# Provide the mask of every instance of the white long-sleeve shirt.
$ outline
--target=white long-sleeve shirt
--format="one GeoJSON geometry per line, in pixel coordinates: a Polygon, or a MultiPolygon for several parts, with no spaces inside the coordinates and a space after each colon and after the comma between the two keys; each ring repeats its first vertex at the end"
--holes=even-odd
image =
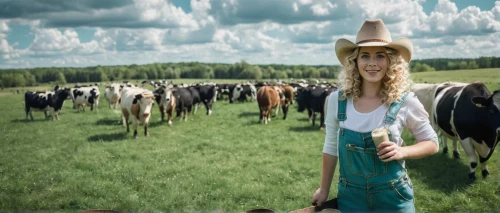
{"type": "MultiPolygon", "coordinates": [[[[413,92],[409,93],[405,101],[402,105],[398,113],[395,122],[391,125],[384,124],[384,118],[390,106],[385,103],[371,112],[367,113],[357,112],[354,106],[352,97],[347,99],[346,113],[347,119],[341,122],[337,121],[338,95],[337,91],[328,96],[328,101],[327,112],[325,122],[326,131],[325,142],[322,152],[334,156],[338,156],[338,137],[340,127],[361,133],[370,132],[377,128],[385,127],[389,129],[392,135],[390,141],[394,142],[401,147],[405,143],[401,137],[404,127],[408,128],[415,138],[417,142],[426,141],[433,141],[439,146],[437,135],[429,122],[428,115],[420,101],[416,97],[413,92]]],[[[402,166],[404,167],[404,161],[399,161],[402,166]]]]}

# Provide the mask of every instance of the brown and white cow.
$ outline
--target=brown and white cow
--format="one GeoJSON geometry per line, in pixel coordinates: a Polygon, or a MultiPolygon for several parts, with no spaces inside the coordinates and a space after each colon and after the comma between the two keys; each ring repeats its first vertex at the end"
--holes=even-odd
{"type": "Polygon", "coordinates": [[[105,97],[108,102],[108,104],[109,108],[116,109],[117,106],[119,102],[121,94],[121,88],[119,84],[115,83],[113,83],[105,88],[105,97]]]}
{"type": "Polygon", "coordinates": [[[171,84],[169,85],[162,85],[157,88],[154,92],[155,98],[160,110],[162,122],[164,121],[165,113],[169,114],[168,115],[168,125],[171,126],[172,124],[173,111],[175,110],[176,106],[176,99],[172,91],[173,86],[171,84]]]}
{"type": "Polygon", "coordinates": [[[130,117],[134,126],[134,137],[138,139],[137,126],[140,125],[144,125],[144,132],[145,136],[149,136],[148,127],[150,116],[152,112],[152,108],[155,99],[154,95],[151,91],[141,88],[127,87],[123,89],[121,96],[121,104],[123,119],[123,123],[126,127],[128,132],[130,132],[128,121],[130,117]]]}
{"type": "Polygon", "coordinates": [[[282,93],[280,88],[276,86],[263,86],[258,90],[257,95],[257,100],[260,112],[259,122],[266,124],[271,120],[271,115],[270,117],[271,111],[272,109],[276,108],[276,116],[278,113],[281,100],[284,99],[283,93],[282,93]]]}
{"type": "Polygon", "coordinates": [[[468,157],[470,165],[469,179],[472,183],[476,179],[475,174],[475,170],[478,164],[477,161],[478,154],[482,169],[482,175],[484,178],[488,176],[487,161],[491,156],[496,146],[500,140],[500,89],[491,93],[484,84],[480,82],[470,84],[449,86],[443,86],[443,90],[438,88],[436,97],[433,106],[433,113],[435,121],[442,133],[453,140],[460,140],[463,148],[468,157]]]}

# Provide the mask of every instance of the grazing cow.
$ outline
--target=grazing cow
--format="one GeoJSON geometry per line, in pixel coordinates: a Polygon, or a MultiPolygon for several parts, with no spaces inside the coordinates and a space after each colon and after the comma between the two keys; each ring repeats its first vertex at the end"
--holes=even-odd
{"type": "Polygon", "coordinates": [[[443,86],[442,89],[438,89],[437,94],[433,106],[433,113],[435,121],[442,133],[453,140],[460,140],[463,148],[468,157],[470,165],[469,179],[470,183],[475,181],[475,170],[477,166],[477,153],[479,156],[479,161],[482,167],[482,175],[485,179],[489,174],[486,163],[491,156],[500,139],[500,89],[491,94],[484,84],[480,82],[470,84],[465,85],[443,86]]]}
{"type": "Polygon", "coordinates": [[[285,98],[284,99],[281,103],[282,110],[284,115],[283,114],[283,119],[285,120],[287,116],[288,110],[290,104],[293,104],[294,96],[294,88],[288,85],[284,85],[286,86],[281,86],[281,91],[282,91],[285,98]]]}
{"type": "Polygon", "coordinates": [[[121,89],[119,84],[111,84],[105,88],[105,97],[108,102],[109,109],[110,108],[115,109],[119,102],[121,94],[121,89]]]}
{"type": "Polygon", "coordinates": [[[276,115],[278,114],[280,103],[282,99],[284,99],[283,93],[282,93],[280,88],[276,86],[262,86],[257,93],[257,100],[260,112],[259,118],[259,122],[262,123],[266,124],[271,121],[271,115],[270,117],[271,111],[272,109],[276,108],[276,115]]]}
{"type": "Polygon", "coordinates": [[[172,124],[172,117],[173,111],[176,107],[176,99],[172,91],[172,85],[162,85],[154,91],[156,101],[158,104],[161,115],[162,122],[164,121],[165,113],[169,114],[168,115],[168,125],[171,126],[172,124]]]}
{"type": "Polygon", "coordinates": [[[176,101],[176,117],[182,120],[181,113],[183,113],[183,117],[184,121],[187,121],[188,117],[188,113],[189,115],[192,111],[193,103],[193,98],[189,89],[185,88],[177,88],[173,91],[176,101]]]}
{"type": "Polygon", "coordinates": [[[199,96],[205,107],[207,112],[206,113],[207,115],[211,115],[212,113],[212,106],[216,99],[217,94],[216,87],[217,86],[211,85],[202,85],[195,87],[197,88],[199,92],[199,96]]]}
{"type": "Polygon", "coordinates": [[[150,117],[155,98],[153,93],[147,89],[137,88],[128,87],[123,89],[121,96],[121,104],[123,120],[123,124],[127,127],[127,132],[130,132],[129,125],[129,118],[131,118],[133,124],[134,130],[134,137],[138,139],[137,125],[144,125],[144,132],[145,136],[149,136],[148,127],[150,117]]]}
{"type": "Polygon", "coordinates": [[[52,120],[59,119],[58,114],[62,107],[64,102],[67,98],[70,92],[70,89],[60,89],[53,92],[35,92],[27,91],[25,94],[25,102],[24,100],[25,105],[26,119],[28,119],[28,114],[33,121],[32,111],[35,110],[44,112],[47,117],[46,113],[48,110],[52,117],[52,120]]]}
{"type": "Polygon", "coordinates": [[[91,112],[95,107],[97,112],[98,108],[99,100],[100,93],[98,87],[80,87],[82,88],[77,88],[73,90],[74,104],[75,104],[78,111],[82,110],[85,111],[85,106],[89,104],[91,108],[91,112]]]}

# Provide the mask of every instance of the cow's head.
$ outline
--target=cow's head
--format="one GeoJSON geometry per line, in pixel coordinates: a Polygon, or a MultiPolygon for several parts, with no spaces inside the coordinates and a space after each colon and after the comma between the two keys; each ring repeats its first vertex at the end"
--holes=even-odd
{"type": "Polygon", "coordinates": [[[233,90],[232,98],[233,102],[237,100],[238,100],[239,96],[240,98],[241,93],[243,90],[243,88],[241,84],[238,84],[238,86],[237,84],[233,90]]]}
{"type": "Polygon", "coordinates": [[[121,89],[120,85],[116,84],[112,84],[109,89],[111,94],[111,103],[114,104],[120,99],[121,93],[121,89]]]}
{"type": "Polygon", "coordinates": [[[500,90],[495,90],[492,95],[488,97],[473,97],[472,100],[476,107],[484,108],[488,110],[488,127],[489,127],[493,130],[495,135],[495,139],[493,147],[497,146],[496,145],[500,140],[500,90]]]}
{"type": "Polygon", "coordinates": [[[142,117],[143,118],[148,118],[152,111],[152,107],[154,103],[155,98],[152,92],[144,92],[136,95],[132,103],[131,112],[133,114],[139,119],[142,117]]]}
{"type": "Polygon", "coordinates": [[[170,104],[171,98],[172,93],[173,85],[161,85],[155,92],[155,97],[160,99],[156,101],[162,105],[166,105],[170,104]]]}
{"type": "Polygon", "coordinates": [[[311,94],[311,90],[310,87],[299,87],[297,93],[296,98],[298,105],[298,112],[303,112],[307,107],[307,103],[309,100],[308,96],[312,95],[311,94]]]}

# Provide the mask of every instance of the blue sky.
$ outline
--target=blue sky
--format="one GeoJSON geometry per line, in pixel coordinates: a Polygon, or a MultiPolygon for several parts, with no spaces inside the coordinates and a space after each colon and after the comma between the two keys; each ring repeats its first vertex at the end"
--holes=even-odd
{"type": "Polygon", "coordinates": [[[0,68],[15,68],[65,66],[77,67],[103,65],[139,64],[190,61],[234,63],[244,59],[252,64],[339,64],[333,52],[335,41],[340,38],[355,40],[357,31],[365,19],[382,19],[390,30],[393,38],[407,37],[412,40],[414,47],[413,59],[438,58],[474,58],[482,56],[500,56],[500,1],[488,0],[473,1],[469,0],[403,0],[383,1],[361,0],[134,0],[89,0],[73,1],[51,0],[0,0],[0,68]]]}

